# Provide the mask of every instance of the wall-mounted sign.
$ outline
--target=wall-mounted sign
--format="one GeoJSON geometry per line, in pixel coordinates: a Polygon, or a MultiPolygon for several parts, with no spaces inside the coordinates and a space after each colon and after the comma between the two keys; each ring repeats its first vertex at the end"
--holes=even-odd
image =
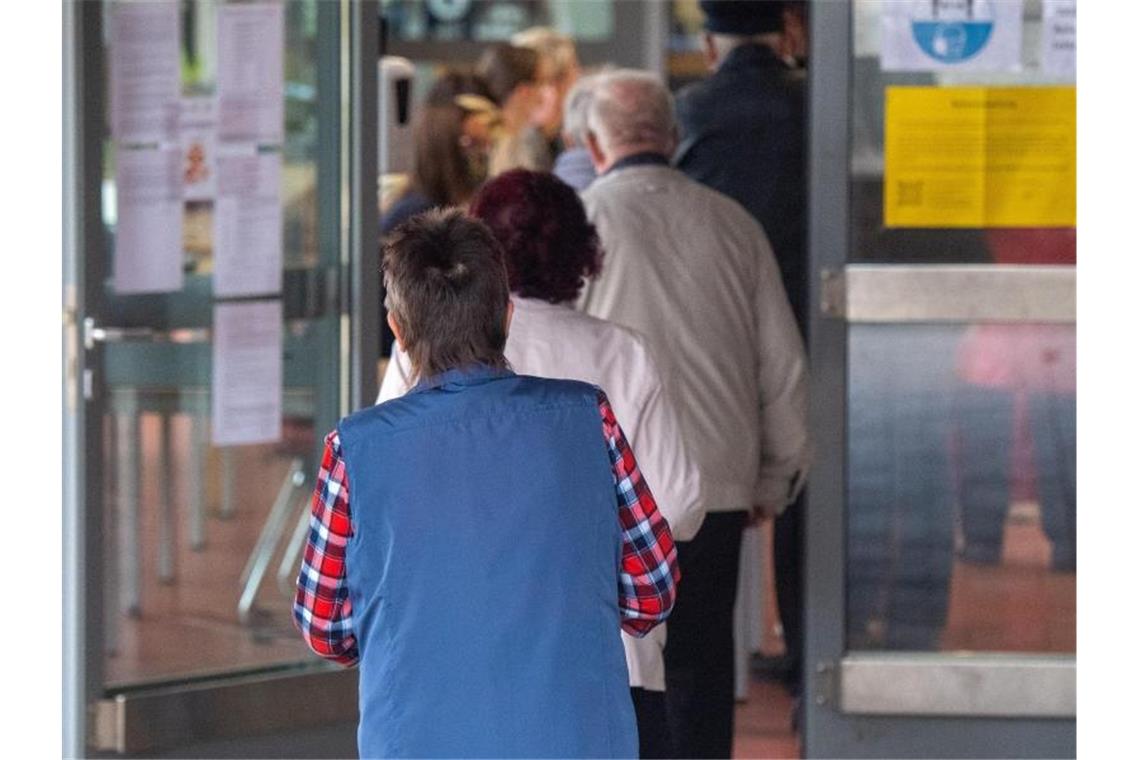
{"type": "Polygon", "coordinates": [[[221,140],[279,144],[284,138],[284,7],[278,2],[221,5],[218,10],[218,64],[217,83],[219,131],[221,140]]]}
{"type": "Polygon", "coordinates": [[[209,201],[214,199],[216,193],[217,157],[217,127],[215,98],[206,96],[182,97],[181,105],[180,138],[183,155],[183,198],[188,201],[209,201]]]}
{"type": "Polygon", "coordinates": [[[110,7],[110,69],[111,125],[113,138],[120,143],[150,143],[169,142],[177,138],[181,77],[179,47],[178,3],[127,3],[117,2],[110,7]]]}
{"type": "Polygon", "coordinates": [[[884,177],[884,224],[888,227],[1071,227],[1076,225],[1076,100],[1074,87],[893,87],[886,89],[884,177]]]}
{"type": "Polygon", "coordinates": [[[281,438],[283,386],[283,312],[280,300],[221,303],[215,305],[213,322],[212,403],[212,441],[215,446],[242,445],[277,441],[281,438]]]}
{"type": "Polygon", "coordinates": [[[1041,57],[1041,67],[1048,74],[1075,80],[1077,31],[1076,0],[1044,0],[1042,10],[1041,57]]]}
{"type": "Polygon", "coordinates": [[[277,294],[281,291],[283,255],[283,212],[281,196],[282,153],[275,149],[267,149],[252,145],[225,144],[220,149],[217,161],[218,174],[217,193],[214,208],[214,295],[219,298],[277,294]]]}
{"type": "Polygon", "coordinates": [[[181,152],[175,147],[155,147],[125,148],[119,145],[115,159],[116,232],[114,254],[114,287],[117,294],[129,294],[179,291],[183,285],[183,207],[181,177],[181,152]]]}
{"type": "Polygon", "coordinates": [[[882,4],[881,66],[885,71],[910,71],[967,70],[985,71],[1016,70],[1021,65],[1022,0],[896,0],[882,4]]]}

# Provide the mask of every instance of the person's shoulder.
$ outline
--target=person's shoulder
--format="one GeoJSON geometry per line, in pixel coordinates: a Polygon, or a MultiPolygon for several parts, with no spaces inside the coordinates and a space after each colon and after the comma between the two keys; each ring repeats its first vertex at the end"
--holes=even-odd
{"type": "Polygon", "coordinates": [[[640,355],[645,354],[646,339],[637,331],[629,327],[576,310],[568,310],[564,317],[567,332],[582,343],[589,343],[591,350],[599,354],[640,355]]]}
{"type": "Polygon", "coordinates": [[[359,410],[342,418],[337,426],[343,437],[352,436],[367,428],[393,431],[406,426],[414,420],[416,403],[413,395],[406,394],[359,410]]]}
{"type": "Polygon", "coordinates": [[[579,405],[591,406],[597,403],[598,386],[584,381],[570,379],[542,377],[520,374],[513,378],[520,392],[529,392],[540,406],[556,406],[579,405]]]}

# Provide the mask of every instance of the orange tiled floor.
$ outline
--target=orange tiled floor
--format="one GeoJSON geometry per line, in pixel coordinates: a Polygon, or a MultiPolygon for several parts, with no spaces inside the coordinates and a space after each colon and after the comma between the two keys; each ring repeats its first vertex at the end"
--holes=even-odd
{"type": "Polygon", "coordinates": [[[751,684],[748,702],[737,703],[733,754],[735,758],[796,758],[800,756],[799,740],[791,728],[791,712],[792,702],[786,691],[776,683],[755,681],[751,684]]]}

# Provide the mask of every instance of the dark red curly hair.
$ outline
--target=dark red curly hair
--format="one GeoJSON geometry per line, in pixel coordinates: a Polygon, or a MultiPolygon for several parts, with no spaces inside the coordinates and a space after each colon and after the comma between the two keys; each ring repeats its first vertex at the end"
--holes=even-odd
{"type": "Polygon", "coordinates": [[[573,188],[549,173],[517,169],[502,174],[485,184],[470,201],[469,213],[486,224],[504,248],[511,292],[523,297],[539,299],[553,304],[575,300],[587,279],[601,270],[602,249],[594,226],[588,222],[583,204],[573,188]]]}

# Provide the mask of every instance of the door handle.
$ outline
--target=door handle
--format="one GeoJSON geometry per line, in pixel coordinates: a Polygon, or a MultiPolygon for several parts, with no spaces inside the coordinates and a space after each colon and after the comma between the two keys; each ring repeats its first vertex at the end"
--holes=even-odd
{"type": "Polygon", "coordinates": [[[92,317],[84,319],[84,345],[87,350],[93,350],[97,343],[127,343],[131,342],[152,343],[176,343],[185,344],[210,342],[210,328],[177,328],[169,330],[157,330],[147,327],[110,327],[97,325],[92,317]]]}

